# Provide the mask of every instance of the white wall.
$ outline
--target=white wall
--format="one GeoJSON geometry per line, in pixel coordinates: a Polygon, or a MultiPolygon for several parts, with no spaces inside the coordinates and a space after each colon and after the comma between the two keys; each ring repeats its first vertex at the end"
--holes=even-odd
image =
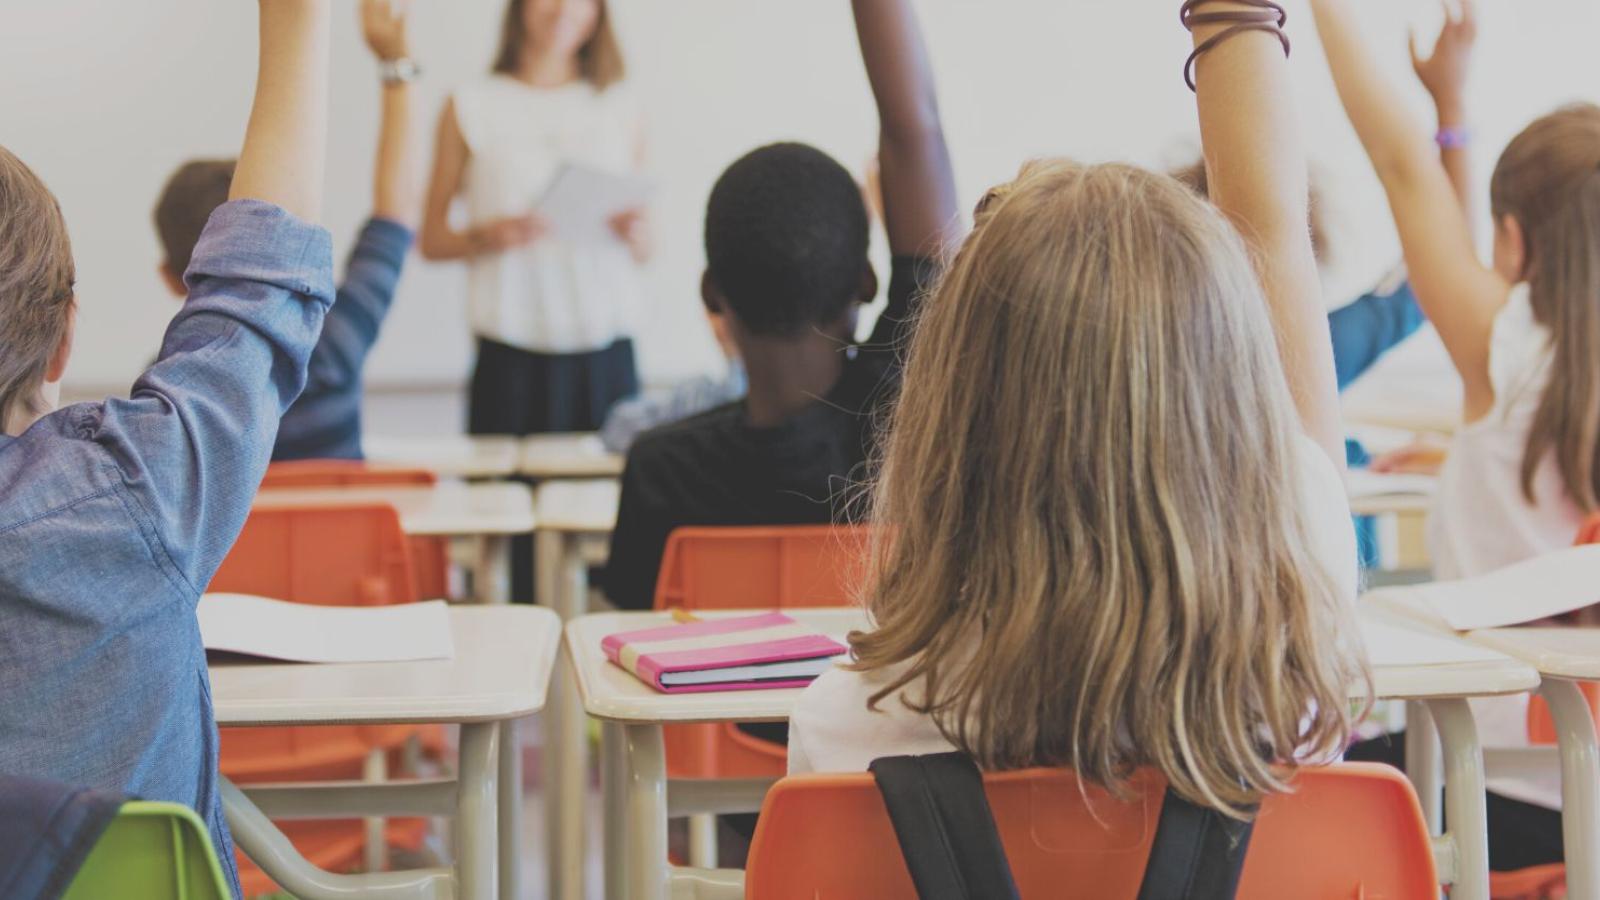
{"type": "MultiPolygon", "coordinates": [[[[0,0],[0,141],[34,166],[60,196],[72,228],[81,276],[80,344],[70,377],[78,385],[126,384],[152,354],[173,307],[154,276],[159,253],[148,215],[164,177],[185,157],[236,153],[254,71],[254,4],[241,0],[0,0]]],[[[791,138],[811,141],[858,169],[874,144],[874,120],[844,0],[613,0],[636,80],[652,111],[654,169],[662,183],[657,210],[661,255],[652,268],[650,323],[641,340],[647,376],[660,380],[708,368],[715,357],[697,310],[703,198],[723,165],[760,142],[791,138]]],[[[935,56],[964,203],[1033,155],[1068,155],[1087,160],[1126,159],[1157,166],[1180,162],[1197,151],[1193,105],[1179,75],[1187,38],[1176,22],[1177,0],[920,0],[935,56]]],[[[1600,97],[1599,5],[1590,0],[1480,0],[1485,22],[1473,101],[1484,178],[1499,148],[1526,120],[1564,100],[1600,97]]],[[[1336,104],[1303,3],[1290,0],[1303,116],[1338,227],[1334,294],[1357,289],[1396,259],[1393,235],[1377,186],[1336,104]]],[[[373,386],[459,381],[470,363],[458,268],[413,261],[370,370],[373,386]]],[[[376,118],[374,74],[347,2],[338,10],[329,222],[341,247],[364,214],[376,118]]],[[[495,38],[500,0],[416,0],[416,51],[428,68],[424,90],[429,125],[445,89],[483,71],[495,38]]],[[[1405,28],[1438,22],[1434,0],[1351,0],[1360,8],[1391,76],[1426,110],[1405,58],[1405,28]]]]}

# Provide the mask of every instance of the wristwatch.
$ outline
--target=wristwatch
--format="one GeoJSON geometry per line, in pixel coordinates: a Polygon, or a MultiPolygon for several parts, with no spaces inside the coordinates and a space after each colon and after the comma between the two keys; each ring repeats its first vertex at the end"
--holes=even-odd
{"type": "Polygon", "coordinates": [[[380,77],[385,84],[397,84],[413,82],[421,76],[423,69],[413,58],[403,57],[398,59],[382,61],[379,67],[380,77]]]}

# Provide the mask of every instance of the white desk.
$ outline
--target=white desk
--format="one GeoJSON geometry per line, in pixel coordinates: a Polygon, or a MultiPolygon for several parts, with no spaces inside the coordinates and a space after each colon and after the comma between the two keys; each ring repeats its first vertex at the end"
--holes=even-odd
{"type": "Polygon", "coordinates": [[[473,572],[474,592],[485,600],[503,602],[509,597],[505,581],[510,536],[532,533],[536,523],[532,493],[525,485],[506,482],[472,483],[446,482],[431,486],[364,486],[308,489],[273,489],[260,491],[252,507],[262,509],[302,506],[336,506],[357,503],[386,503],[395,507],[407,534],[424,537],[466,538],[477,542],[473,572]]]}
{"type": "Polygon", "coordinates": [[[369,463],[427,469],[443,477],[472,478],[502,478],[515,474],[518,468],[520,451],[518,439],[510,436],[485,436],[449,435],[422,437],[395,437],[374,435],[363,437],[363,449],[369,463]]]}
{"type": "Polygon", "coordinates": [[[1492,629],[1470,632],[1471,639],[1530,664],[1544,677],[1540,692],[1547,702],[1556,727],[1562,777],[1562,813],[1568,892],[1571,897],[1600,897],[1600,745],[1590,708],[1576,683],[1600,681],[1600,629],[1573,627],[1492,629]]]}
{"type": "MultiPolygon", "coordinates": [[[[566,624],[565,647],[587,713],[604,722],[603,764],[605,789],[607,898],[667,898],[675,883],[692,882],[706,887],[697,896],[739,897],[742,881],[740,873],[701,869],[671,869],[666,862],[666,824],[669,816],[695,812],[737,812],[757,808],[769,782],[667,782],[660,725],[668,723],[786,720],[799,690],[751,691],[671,695],[658,693],[608,661],[599,646],[604,635],[670,622],[664,613],[614,613],[587,616],[566,624]]],[[[1380,697],[1408,697],[1426,703],[1438,721],[1447,749],[1446,772],[1452,833],[1441,838],[1441,862],[1456,864],[1440,868],[1454,882],[1453,897],[1488,898],[1488,867],[1482,755],[1465,697],[1525,692],[1537,685],[1538,675],[1525,665],[1506,657],[1503,661],[1450,665],[1376,667],[1375,688],[1380,697]]],[[[863,614],[854,610],[791,610],[788,614],[828,633],[841,633],[865,624],[863,614]]],[[[1382,612],[1362,611],[1402,628],[1422,628],[1382,612]]]]}
{"type": "Polygon", "coordinates": [[[623,456],[607,451],[596,434],[553,434],[535,435],[522,439],[518,462],[518,473],[536,481],[555,479],[596,478],[616,477],[622,473],[624,462],[623,456]]]}
{"type": "MultiPolygon", "coordinates": [[[[535,538],[536,602],[557,612],[563,622],[578,618],[588,610],[588,566],[603,563],[609,550],[609,536],[615,525],[620,489],[617,480],[548,480],[538,487],[535,504],[540,523],[535,538]]],[[[576,692],[563,671],[558,671],[549,716],[551,727],[545,739],[548,758],[546,804],[550,873],[549,896],[555,900],[584,900],[584,819],[588,756],[586,721],[576,692]]]]}
{"type": "Polygon", "coordinates": [[[455,607],[450,612],[456,655],[453,659],[403,663],[320,665],[281,663],[216,664],[211,667],[212,697],[220,726],[452,723],[461,725],[458,778],[453,782],[432,781],[251,788],[246,792],[224,784],[225,813],[236,841],[273,879],[304,900],[374,896],[399,897],[518,898],[521,762],[513,722],[543,709],[560,633],[560,622],[551,611],[528,607],[455,607]],[[455,869],[336,876],[311,867],[267,820],[272,815],[350,816],[355,815],[454,815],[457,829],[455,869]],[[433,884],[433,894],[415,886],[433,884]]]}
{"type": "Polygon", "coordinates": [[[1460,428],[1462,405],[1462,384],[1435,330],[1430,325],[1424,328],[1386,355],[1344,391],[1342,399],[1344,418],[1351,423],[1449,435],[1460,428]]]}

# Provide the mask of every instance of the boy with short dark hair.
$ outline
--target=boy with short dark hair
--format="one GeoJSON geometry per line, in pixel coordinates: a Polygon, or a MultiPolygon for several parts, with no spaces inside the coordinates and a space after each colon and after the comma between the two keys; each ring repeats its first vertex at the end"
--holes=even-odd
{"type": "Polygon", "coordinates": [[[909,0],[853,0],[862,52],[880,115],[880,154],[886,225],[893,260],[886,308],[867,342],[855,342],[857,310],[876,296],[879,282],[868,259],[869,219],[859,187],[846,169],[820,151],[800,144],[778,144],[756,150],[733,164],[717,183],[709,200],[705,234],[708,267],[701,283],[708,310],[721,314],[745,364],[749,387],[745,399],[641,435],[629,453],[606,582],[611,601],[624,608],[649,608],[667,537],[677,527],[696,525],[818,524],[834,521],[851,484],[862,479],[875,447],[874,413],[897,392],[900,342],[936,269],[936,259],[958,222],[955,186],[927,55],[909,0]]]}
{"type": "MultiPolygon", "coordinates": [[[[345,275],[310,362],[305,389],[281,420],[272,459],[362,459],[361,433],[362,369],[391,305],[421,211],[421,189],[410,83],[420,71],[410,58],[405,15],[391,0],[362,0],[363,37],[380,64],[383,79],[380,134],[375,166],[373,211],[350,252],[345,275]]],[[[195,160],[184,164],[169,178],[153,215],[165,256],[159,272],[176,297],[186,296],[183,278],[195,245],[212,211],[226,202],[234,168],[233,160],[195,160]]]]}

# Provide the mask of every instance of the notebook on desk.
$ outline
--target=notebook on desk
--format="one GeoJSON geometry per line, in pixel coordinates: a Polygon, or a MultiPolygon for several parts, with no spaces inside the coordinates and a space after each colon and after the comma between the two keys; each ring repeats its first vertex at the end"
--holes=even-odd
{"type": "Polygon", "coordinates": [[[403,662],[454,657],[450,618],[444,600],[379,607],[340,607],[303,604],[241,594],[214,593],[202,596],[197,611],[204,647],[209,651],[290,662],[317,663],[403,662]]]}
{"type": "Polygon", "coordinates": [[[602,639],[602,649],[611,661],[661,692],[672,693],[769,689],[802,687],[828,669],[847,649],[844,645],[780,612],[688,622],[618,633],[602,639]]]}
{"type": "Polygon", "coordinates": [[[1371,597],[1381,599],[1398,610],[1422,618],[1442,622],[1459,631],[1505,627],[1534,622],[1573,612],[1600,602],[1600,545],[1585,545],[1553,552],[1475,577],[1400,588],[1385,588],[1372,592],[1371,597]]]}

